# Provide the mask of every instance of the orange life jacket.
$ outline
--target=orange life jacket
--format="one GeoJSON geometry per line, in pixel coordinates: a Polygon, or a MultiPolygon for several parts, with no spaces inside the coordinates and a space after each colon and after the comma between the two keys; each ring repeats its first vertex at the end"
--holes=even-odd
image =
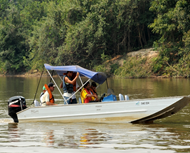
{"type": "Polygon", "coordinates": [[[49,94],[49,102],[54,103],[54,98],[51,91],[50,90],[47,84],[44,85],[49,94]]]}

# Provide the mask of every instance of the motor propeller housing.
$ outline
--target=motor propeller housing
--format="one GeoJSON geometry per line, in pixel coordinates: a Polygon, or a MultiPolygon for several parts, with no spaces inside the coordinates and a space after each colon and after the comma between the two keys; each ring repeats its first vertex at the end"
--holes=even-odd
{"type": "Polygon", "coordinates": [[[22,96],[14,96],[10,98],[9,97],[8,104],[8,115],[12,117],[15,123],[18,123],[18,121],[19,123],[18,118],[16,113],[22,110],[27,108],[26,106],[26,102],[24,97],[22,96]]]}

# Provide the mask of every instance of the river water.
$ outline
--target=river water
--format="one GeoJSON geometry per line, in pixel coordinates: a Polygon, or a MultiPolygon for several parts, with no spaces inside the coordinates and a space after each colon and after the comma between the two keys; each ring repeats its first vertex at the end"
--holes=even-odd
{"type": "MultiPolygon", "coordinates": [[[[155,121],[153,124],[137,124],[123,123],[118,124],[82,123],[60,123],[38,122],[20,123],[18,124],[12,123],[12,119],[9,118],[7,114],[7,102],[10,97],[18,95],[21,95],[25,97],[27,102],[27,106],[30,106],[34,98],[38,84],[40,78],[30,77],[26,78],[18,77],[0,77],[0,147],[0,152],[5,153],[13,152],[15,153],[36,152],[34,153],[43,152],[63,152],[72,153],[77,152],[81,153],[88,152],[96,153],[105,152],[120,152],[161,153],[190,152],[190,105],[187,106],[176,114],[170,117],[155,121]]],[[[176,96],[189,95],[190,93],[190,79],[108,79],[108,83],[109,87],[113,88],[117,98],[119,93],[128,95],[130,99],[176,96]]],[[[50,79],[46,77],[42,77],[36,97],[38,101],[44,83],[48,83],[50,79]]],[[[54,96],[57,103],[63,103],[60,95],[57,89],[54,90],[54,96]]],[[[106,90],[106,83],[105,83],[97,89],[100,96],[106,90]]],[[[57,78],[55,78],[58,84],[62,82],[57,78]]]]}

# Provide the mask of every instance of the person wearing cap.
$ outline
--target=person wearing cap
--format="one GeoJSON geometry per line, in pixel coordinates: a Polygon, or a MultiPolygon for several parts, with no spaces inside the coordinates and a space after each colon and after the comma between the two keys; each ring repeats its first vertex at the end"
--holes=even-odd
{"type": "Polygon", "coordinates": [[[63,93],[64,99],[64,104],[73,104],[77,103],[76,101],[72,101],[72,98],[70,98],[73,94],[74,93],[73,86],[76,82],[77,79],[79,75],[79,73],[78,71],[74,79],[72,79],[73,73],[72,71],[67,71],[66,75],[63,75],[63,81],[60,85],[60,88],[63,88],[64,94],[63,93]]]}
{"type": "Polygon", "coordinates": [[[91,85],[90,89],[89,89],[92,94],[92,95],[96,95],[96,99],[95,97],[92,98],[94,102],[95,101],[99,101],[98,96],[96,89],[97,86],[95,82],[92,82],[91,85]]]}
{"type": "Polygon", "coordinates": [[[40,101],[42,104],[42,99],[41,99],[44,94],[46,91],[46,89],[44,85],[42,89],[44,91],[42,92],[41,92],[40,97],[40,101]]]}
{"type": "Polygon", "coordinates": [[[52,94],[53,90],[54,92],[55,85],[54,84],[50,82],[48,85],[48,89],[46,89],[46,91],[42,96],[41,98],[42,104],[41,106],[53,105],[57,105],[58,104],[54,104],[54,98],[52,94]]]}

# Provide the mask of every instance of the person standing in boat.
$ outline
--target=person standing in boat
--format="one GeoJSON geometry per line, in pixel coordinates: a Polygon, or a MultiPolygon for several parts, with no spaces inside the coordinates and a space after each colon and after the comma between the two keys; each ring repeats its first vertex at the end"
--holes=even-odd
{"type": "Polygon", "coordinates": [[[54,105],[58,105],[54,103],[54,96],[52,94],[53,90],[54,92],[55,85],[54,84],[50,82],[47,87],[47,84],[44,85],[46,89],[46,91],[42,96],[40,100],[42,101],[42,105],[40,106],[54,105]]]}
{"type": "Polygon", "coordinates": [[[78,102],[76,101],[72,101],[72,98],[70,98],[72,95],[74,91],[73,89],[73,85],[75,84],[77,79],[79,75],[79,73],[78,71],[74,79],[71,79],[73,75],[73,72],[71,71],[67,71],[66,75],[63,76],[63,81],[60,85],[60,88],[63,88],[64,93],[63,97],[64,95],[64,104],[75,104],[78,102]]]}
{"type": "Polygon", "coordinates": [[[91,93],[90,90],[90,84],[88,81],[84,86],[84,87],[81,92],[81,97],[82,103],[84,103],[95,102],[96,100],[97,99],[98,99],[97,95],[91,93]]]}
{"type": "MultiPolygon", "coordinates": [[[[74,94],[76,92],[76,90],[78,90],[79,89],[79,86],[76,80],[75,83],[73,84],[73,93],[72,94],[73,95],[72,97],[72,104],[77,104],[76,94],[74,94]],[[74,95],[73,94],[74,94],[74,95]]],[[[76,77],[76,73],[73,73],[72,78],[71,79],[73,80],[76,77]]]]}

